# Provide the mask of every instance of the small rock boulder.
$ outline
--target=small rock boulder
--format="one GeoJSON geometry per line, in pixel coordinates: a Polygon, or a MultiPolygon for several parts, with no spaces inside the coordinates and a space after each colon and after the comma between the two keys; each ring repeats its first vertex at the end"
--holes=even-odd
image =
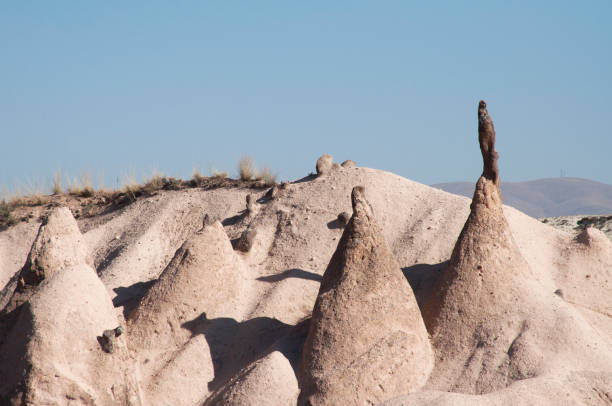
{"type": "Polygon", "coordinates": [[[316,167],[316,171],[318,176],[320,176],[324,175],[328,173],[332,170],[333,164],[333,158],[332,156],[328,154],[324,154],[317,160],[316,167]]]}
{"type": "Polygon", "coordinates": [[[241,235],[237,243],[237,247],[239,251],[245,252],[249,252],[253,245],[253,243],[257,234],[257,230],[252,227],[248,227],[241,235]]]}
{"type": "Polygon", "coordinates": [[[117,344],[117,339],[123,332],[123,327],[119,326],[118,328],[112,329],[104,330],[103,335],[98,337],[98,341],[100,344],[102,349],[106,352],[111,354],[115,352],[117,344]]]}
{"type": "Polygon", "coordinates": [[[252,194],[248,194],[246,197],[246,209],[247,215],[252,215],[255,211],[255,207],[256,201],[255,203],[255,198],[252,194]]]}

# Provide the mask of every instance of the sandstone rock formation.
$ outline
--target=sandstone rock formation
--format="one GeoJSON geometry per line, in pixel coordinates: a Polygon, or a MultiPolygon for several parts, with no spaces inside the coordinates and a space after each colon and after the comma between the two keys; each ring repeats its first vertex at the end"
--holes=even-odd
{"type": "Polygon", "coordinates": [[[23,282],[28,285],[36,285],[53,274],[53,272],[72,265],[83,264],[93,265],[89,255],[89,250],[84,241],[77,224],[69,209],[65,207],[61,207],[54,210],[42,224],[22,272],[23,282]]]}
{"type": "Polygon", "coordinates": [[[316,172],[318,176],[324,175],[330,172],[332,168],[333,163],[333,159],[331,155],[327,154],[323,154],[317,161],[316,166],[316,172]]]}
{"type": "Polygon", "coordinates": [[[217,220],[208,214],[205,214],[203,218],[202,227],[205,228],[214,224],[217,220]]]}
{"type": "Polygon", "coordinates": [[[248,194],[246,197],[246,211],[247,215],[253,215],[255,211],[256,203],[254,196],[252,194],[248,194]]]}
{"type": "Polygon", "coordinates": [[[448,267],[444,270],[435,290],[426,302],[423,311],[424,320],[431,335],[437,362],[426,387],[433,390],[477,394],[499,391],[517,381],[540,376],[557,368],[559,353],[575,364],[596,371],[605,371],[605,363],[611,362],[605,343],[579,315],[568,307],[552,290],[547,295],[542,295],[542,283],[527,263],[517,245],[503,212],[495,147],[495,132],[485,102],[481,101],[478,109],[479,141],[484,163],[483,173],[477,182],[469,216],[453,250],[448,267]],[[601,355],[584,354],[584,348],[601,349],[601,355]],[[552,340],[545,339],[553,330],[556,337],[552,340]]]}
{"type": "Polygon", "coordinates": [[[353,215],[324,274],[316,301],[299,371],[301,391],[298,404],[323,405],[331,404],[356,405],[377,403],[393,396],[417,390],[424,384],[433,365],[433,356],[421,315],[412,291],[387,245],[361,187],[355,187],[352,192],[353,215]]]}
{"type": "Polygon", "coordinates": [[[265,406],[295,406],[299,391],[298,384],[290,363],[278,350],[271,353],[240,371],[235,377],[206,401],[203,406],[248,406],[252,405],[265,406]]]}
{"type": "Polygon", "coordinates": [[[214,350],[204,337],[210,319],[222,317],[239,321],[242,313],[241,297],[244,293],[242,282],[245,273],[243,264],[234,252],[230,242],[220,223],[216,222],[202,230],[183,244],[155,284],[151,288],[138,306],[128,317],[127,332],[131,351],[137,355],[142,384],[148,394],[147,404],[175,404],[200,399],[208,394],[207,382],[211,382],[220,371],[215,370],[214,350]],[[194,381],[201,382],[198,387],[190,391],[190,397],[186,398],[184,392],[194,381]]]}
{"type": "Polygon", "coordinates": [[[4,312],[9,312],[28,300],[40,283],[53,275],[53,273],[61,269],[80,264],[86,264],[93,266],[90,254],[89,248],[85,242],[76,222],[69,209],[65,207],[59,207],[51,212],[43,222],[33,243],[24,266],[19,273],[5,288],[0,296],[0,306],[5,307],[4,312]],[[11,303],[6,306],[10,299],[11,303]]]}
{"type": "MultiPolygon", "coordinates": [[[[102,290],[92,269],[80,264],[57,268],[38,285],[27,285],[31,294],[9,312],[0,305],[0,405],[32,399],[32,404],[172,405],[237,402],[295,399],[296,376],[323,274],[345,231],[344,247],[355,260],[343,268],[345,278],[323,293],[319,309],[328,309],[334,291],[342,304],[327,320],[316,312],[314,319],[337,339],[312,341],[323,343],[304,357],[320,360],[320,369],[306,368],[318,381],[331,383],[322,390],[331,397],[348,381],[346,399],[332,399],[330,403],[349,404],[366,389],[386,381],[387,360],[411,360],[408,349],[395,358],[399,346],[369,345],[366,340],[393,343],[404,335],[395,318],[417,313],[409,309],[385,311],[386,299],[370,293],[380,291],[370,285],[389,284],[388,299],[399,304],[397,288],[408,280],[433,332],[432,344],[437,361],[426,385],[409,393],[379,390],[381,405],[473,406],[590,405],[609,406],[612,395],[612,244],[591,228],[579,236],[557,230],[508,206],[502,206],[493,181],[483,178],[478,187],[471,221],[455,251],[448,285],[438,285],[471,210],[469,200],[378,169],[357,167],[335,170],[316,180],[312,175],[280,186],[276,199],[244,186],[159,192],[103,214],[78,218],[78,226],[92,253],[102,290]],[[359,215],[344,231],[336,222],[338,214],[350,209],[349,192],[357,185],[364,185],[384,239],[406,278],[375,278],[374,263],[382,270],[381,249],[364,250],[364,261],[356,251],[379,240],[359,215]],[[259,231],[248,254],[233,251],[230,241],[237,241],[248,225],[259,231]],[[253,216],[245,215],[245,196],[251,192],[257,202],[253,216]],[[325,374],[339,358],[338,364],[355,361],[344,373],[325,374]],[[99,342],[106,330],[115,351],[107,354],[99,342]],[[118,325],[126,328],[123,334],[112,333],[118,325]],[[203,212],[211,217],[203,223],[203,212]]],[[[40,225],[33,221],[0,231],[0,279],[12,296],[40,225]]],[[[343,254],[338,252],[334,263],[338,264],[343,254]]],[[[331,286],[329,274],[323,286],[331,286]]]]}
{"type": "Polygon", "coordinates": [[[129,364],[129,359],[124,341],[120,338],[115,344],[114,354],[105,353],[96,340],[96,336],[102,331],[118,324],[112,303],[104,286],[92,268],[85,263],[56,270],[48,275],[28,302],[23,305],[16,324],[9,333],[6,342],[0,349],[0,404],[30,404],[34,405],[51,404],[78,404],[89,405],[140,404],[135,378],[129,364]]]}
{"type": "Polygon", "coordinates": [[[344,160],[346,161],[342,162],[341,166],[345,168],[352,168],[356,166],[356,163],[352,160],[344,160]]]}
{"type": "Polygon", "coordinates": [[[243,252],[249,252],[252,246],[257,235],[257,229],[253,226],[248,226],[241,235],[237,243],[237,249],[243,252]]]}

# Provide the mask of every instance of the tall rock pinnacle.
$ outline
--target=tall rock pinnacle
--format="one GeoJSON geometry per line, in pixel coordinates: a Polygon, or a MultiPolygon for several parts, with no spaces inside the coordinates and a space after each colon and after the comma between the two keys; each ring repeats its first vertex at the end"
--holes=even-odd
{"type": "Polygon", "coordinates": [[[478,112],[478,128],[480,149],[483,157],[483,172],[482,176],[492,181],[499,186],[498,154],[495,148],[495,138],[496,136],[494,126],[486,107],[486,102],[482,99],[479,103],[478,112]]]}
{"type": "Polygon", "coordinates": [[[363,187],[355,187],[352,192],[353,215],[349,222],[324,274],[315,306],[308,336],[305,343],[299,373],[301,392],[298,405],[326,405],[330,404],[359,405],[377,403],[398,395],[416,390],[424,384],[433,366],[433,356],[422,318],[411,288],[404,277],[383,236],[382,231],[375,221],[372,209],[365,198],[363,187]]]}
{"type": "Polygon", "coordinates": [[[484,170],[476,185],[470,214],[458,238],[447,267],[443,272],[433,292],[423,305],[423,317],[429,331],[436,356],[435,365],[425,389],[476,394],[488,393],[507,387],[516,381],[536,377],[562,357],[593,368],[605,368],[605,358],[594,354],[588,361],[579,346],[598,347],[593,343],[585,344],[585,338],[570,326],[586,324],[553,294],[543,295],[543,287],[519,250],[504,214],[499,187],[499,176],[496,163],[497,157],[494,146],[495,135],[491,119],[486,110],[486,103],[481,101],[479,107],[479,140],[484,162],[484,170]],[[549,352],[551,330],[558,336],[563,345],[556,349],[551,357],[549,352]]]}

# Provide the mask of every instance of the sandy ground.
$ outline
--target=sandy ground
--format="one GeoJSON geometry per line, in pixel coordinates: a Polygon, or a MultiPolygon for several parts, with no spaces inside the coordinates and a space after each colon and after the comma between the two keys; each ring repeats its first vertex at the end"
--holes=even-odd
{"type": "MultiPolygon", "coordinates": [[[[236,188],[210,190],[192,189],[164,191],[107,214],[78,220],[99,280],[109,296],[107,303],[96,289],[96,302],[102,306],[99,325],[89,326],[66,343],[64,349],[35,358],[43,375],[45,365],[59,365],[53,358],[74,348],[85,352],[82,357],[73,353],[70,358],[79,375],[62,367],[53,393],[59,404],[80,404],[78,399],[90,399],[93,404],[249,404],[245,399],[279,399],[277,404],[295,404],[299,390],[295,373],[310,317],[322,277],[343,232],[336,218],[340,212],[351,212],[351,189],[363,185],[375,218],[395,258],[411,286],[420,307],[430,295],[469,214],[470,200],[435,189],[387,172],[362,167],[336,168],[326,176],[305,178],[277,191],[275,198],[264,197],[265,191],[236,188]],[[121,358],[102,365],[122,365],[117,369],[133,378],[135,385],[126,385],[123,397],[107,395],[117,391],[116,380],[85,372],[106,356],[121,358]],[[98,345],[74,346],[81,340],[96,344],[94,333],[124,325],[120,355],[102,353],[98,345]],[[219,247],[206,251],[201,242],[202,223],[205,213],[217,220],[219,247]],[[198,271],[232,275],[215,286],[203,276],[199,279],[159,277],[165,272],[199,278],[198,271]],[[246,229],[256,230],[249,252],[232,249],[246,229]],[[132,314],[153,315],[146,307],[160,304],[164,317],[145,316],[149,322],[131,321],[132,314]],[[246,212],[245,197],[252,192],[257,202],[251,212],[246,212]],[[188,254],[199,246],[210,258],[188,254]],[[114,304],[114,314],[109,314],[105,303],[114,304]],[[233,302],[231,309],[218,303],[233,302]],[[221,272],[228,263],[234,268],[221,272]],[[169,340],[161,345],[154,340],[169,340]]],[[[570,320],[578,320],[573,337],[581,337],[581,342],[597,342],[596,354],[612,358],[612,243],[596,234],[586,242],[509,207],[502,208],[515,243],[531,271],[528,294],[554,299],[570,320]]],[[[549,404],[612,404],[612,370],[588,369],[581,364],[555,357],[555,349],[565,345],[564,324],[552,325],[548,335],[537,339],[548,346],[549,367],[487,394],[426,387],[407,399],[388,399],[389,405],[410,404],[549,404]]],[[[4,286],[23,266],[40,224],[33,222],[20,224],[0,233],[0,286],[4,286]]],[[[33,297],[37,306],[29,310],[34,320],[46,320],[45,308],[72,306],[87,300],[93,282],[88,277],[66,298],[42,286],[66,284],[64,272],[57,272],[62,282],[45,281],[33,297]]],[[[24,352],[45,348],[38,342],[22,346],[24,352]]],[[[0,388],[0,400],[12,396],[14,389],[0,388]]],[[[0,355],[5,358],[11,344],[5,338],[0,355]]],[[[57,339],[49,331],[36,340],[57,339]]],[[[96,311],[81,305],[79,317],[87,317],[81,312],[96,311]]],[[[594,349],[578,347],[577,351],[589,354],[594,349]]],[[[26,328],[38,329],[35,321],[26,328]]],[[[526,311],[538,311],[530,304],[526,311]]]]}

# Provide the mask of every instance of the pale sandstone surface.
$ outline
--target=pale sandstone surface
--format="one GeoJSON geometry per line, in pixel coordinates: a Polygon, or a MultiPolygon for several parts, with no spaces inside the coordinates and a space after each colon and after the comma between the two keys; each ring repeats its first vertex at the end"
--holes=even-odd
{"type": "Polygon", "coordinates": [[[433,366],[433,355],[426,330],[414,295],[384,239],[362,187],[355,187],[352,192],[353,215],[324,274],[313,312],[310,329],[305,343],[299,373],[301,391],[299,404],[319,405],[336,404],[356,405],[376,403],[400,394],[417,390],[425,383],[433,366]]]}
{"type": "Polygon", "coordinates": [[[117,327],[119,323],[115,316],[113,306],[105,288],[93,269],[86,263],[56,270],[39,288],[25,305],[21,308],[18,320],[11,330],[1,350],[0,375],[0,399],[7,403],[9,398],[16,404],[75,404],[97,405],[102,404],[140,404],[132,363],[123,339],[119,337],[114,354],[104,353],[97,340],[104,330],[117,327]]]}
{"type": "MultiPolygon", "coordinates": [[[[245,274],[236,303],[238,314],[212,317],[214,306],[205,306],[208,289],[197,291],[204,304],[194,314],[206,313],[208,323],[185,324],[196,332],[180,327],[173,332],[168,324],[158,326],[159,333],[170,341],[170,350],[160,349],[153,359],[166,359],[170,361],[152,377],[139,370],[148,349],[132,345],[130,327],[118,340],[125,340],[141,393],[147,400],[153,393],[147,388],[164,388],[167,383],[192,381],[167,395],[170,404],[199,404],[264,356],[279,342],[287,342],[283,350],[295,372],[303,338],[287,339],[296,325],[311,315],[323,274],[344,230],[336,226],[338,213],[351,210],[350,192],[355,185],[364,185],[375,218],[390,249],[408,279],[420,306],[427,300],[448,260],[470,212],[469,199],[440,191],[387,172],[361,167],[332,170],[325,176],[300,180],[280,189],[272,200],[263,198],[264,193],[243,189],[163,191],[110,214],[78,221],[102,281],[116,306],[117,323],[123,323],[123,314],[136,308],[183,244],[195,237],[207,212],[222,221],[225,237],[234,242],[250,224],[257,230],[251,249],[245,253],[233,251],[245,268],[245,274]],[[257,212],[251,217],[244,215],[246,194],[255,193],[257,212]]],[[[516,337],[522,332],[522,321],[535,312],[547,314],[543,328],[528,323],[516,347],[516,359],[535,361],[516,365],[515,371],[536,371],[535,377],[511,381],[495,380],[495,391],[474,395],[474,385],[441,391],[434,389],[436,373],[422,390],[407,396],[412,404],[603,404],[612,396],[608,376],[596,370],[612,354],[612,319],[610,314],[612,267],[609,248],[596,242],[590,245],[504,205],[502,210],[514,243],[531,272],[523,287],[494,293],[511,300],[520,291],[526,300],[515,302],[508,320],[516,337]],[[584,364],[596,356],[593,367],[584,364]],[[541,354],[543,361],[539,362],[533,354],[541,354]],[[572,336],[560,333],[570,329],[572,336]]],[[[0,233],[0,247],[10,247],[10,257],[2,252],[2,274],[12,278],[25,263],[36,232],[28,229],[19,245],[15,227],[0,233]]],[[[89,343],[94,332],[78,332],[72,339],[89,343]]],[[[103,325],[93,338],[93,344],[103,331],[116,325],[103,325]]],[[[174,299],[167,306],[181,307],[182,299],[174,299]]],[[[230,278],[227,282],[227,295],[234,289],[230,278]]],[[[478,352],[471,365],[480,366],[478,352]]],[[[7,353],[23,354],[24,348],[18,349],[7,353]]],[[[58,390],[69,388],[58,380],[58,390]]],[[[454,365],[452,371],[461,370],[462,365],[454,365]]]]}
{"type": "Polygon", "coordinates": [[[242,370],[223,387],[205,402],[203,406],[248,406],[252,405],[269,406],[291,406],[296,404],[299,391],[298,383],[290,363],[284,355],[277,351],[274,351],[257,361],[242,370]]]}
{"type": "MultiPolygon", "coordinates": [[[[248,271],[232,248],[231,244],[220,223],[216,221],[200,230],[183,244],[169,264],[138,305],[127,317],[127,326],[130,350],[137,355],[140,380],[149,404],[167,404],[187,399],[189,393],[192,402],[208,395],[208,383],[222,372],[217,348],[211,349],[213,345],[217,347],[225,345],[219,338],[211,337],[205,338],[208,326],[223,318],[237,322],[242,320],[243,307],[241,301],[246,289],[243,283],[248,271]]],[[[224,338],[231,338],[232,326],[229,322],[226,329],[231,331],[220,331],[224,338]]]]}
{"type": "Polygon", "coordinates": [[[15,273],[0,292],[0,304],[5,312],[12,310],[28,299],[42,281],[52,276],[54,272],[78,264],[87,264],[93,267],[93,262],[90,255],[90,249],[80,231],[76,222],[69,209],[62,207],[52,210],[40,226],[35,239],[31,246],[25,262],[19,272],[15,273]]]}

